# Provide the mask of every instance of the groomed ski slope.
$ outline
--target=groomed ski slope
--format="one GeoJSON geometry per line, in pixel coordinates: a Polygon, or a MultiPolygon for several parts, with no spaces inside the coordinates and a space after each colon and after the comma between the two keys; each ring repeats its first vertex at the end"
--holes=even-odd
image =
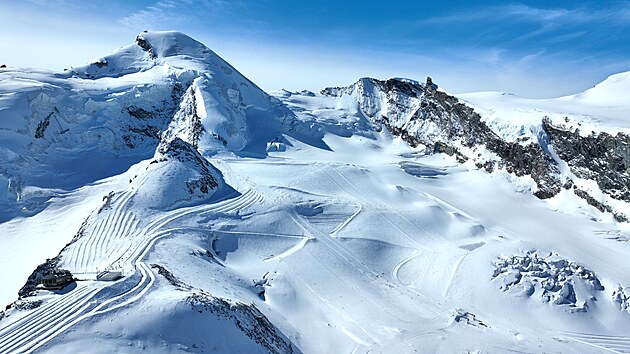
{"type": "Polygon", "coordinates": [[[23,352],[32,352],[76,324],[88,318],[131,305],[149,291],[155,280],[155,276],[147,264],[142,260],[159,239],[167,236],[178,228],[165,228],[171,223],[192,214],[199,216],[212,213],[227,213],[245,210],[252,205],[264,201],[263,197],[251,189],[242,194],[217,203],[174,211],[156,217],[141,230],[137,232],[118,221],[131,212],[125,210],[131,196],[116,198],[112,203],[115,207],[111,214],[96,226],[77,246],[69,248],[67,252],[68,263],[63,263],[62,267],[80,275],[90,274],[84,270],[97,269],[94,261],[109,265],[100,269],[122,269],[126,277],[110,284],[104,282],[82,281],[76,289],[68,289],[70,293],[54,296],[43,306],[5,327],[0,330],[0,352],[18,351],[23,352]],[[109,248],[107,242],[121,243],[121,239],[126,240],[127,250],[118,258],[114,252],[103,252],[109,248]]]}

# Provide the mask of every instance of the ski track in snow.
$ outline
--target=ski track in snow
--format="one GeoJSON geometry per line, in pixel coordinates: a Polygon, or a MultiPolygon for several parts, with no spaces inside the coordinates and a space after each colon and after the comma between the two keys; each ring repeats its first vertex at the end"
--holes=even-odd
{"type": "Polygon", "coordinates": [[[341,231],[358,215],[362,212],[363,208],[361,204],[357,204],[359,205],[356,205],[357,209],[353,214],[342,223],[335,228],[330,234],[334,237],[341,231]]]}
{"type": "Polygon", "coordinates": [[[392,278],[399,283],[403,285],[408,285],[409,284],[405,284],[400,280],[399,275],[400,269],[406,264],[417,257],[421,254],[419,251],[415,251],[412,255],[407,258],[406,258],[401,261],[393,268],[392,273],[392,278]]]}
{"type": "Polygon", "coordinates": [[[87,285],[82,292],[78,289],[67,294],[50,306],[46,306],[39,312],[30,314],[16,322],[16,323],[7,327],[7,331],[4,330],[0,335],[0,352],[29,352],[29,349],[52,332],[77,316],[85,309],[85,305],[99,289],[91,289],[87,285]]]}
{"type": "MultiPolygon", "coordinates": [[[[72,255],[72,261],[85,267],[85,257],[92,252],[104,252],[112,241],[121,240],[130,235],[148,235],[139,241],[136,240],[120,258],[113,261],[121,264],[128,262],[135,267],[134,273],[140,275],[140,279],[134,286],[118,295],[107,298],[107,291],[121,285],[129,276],[112,283],[90,282],[54,299],[48,300],[44,305],[5,327],[0,329],[0,352],[32,352],[86,318],[106,313],[129,305],[137,301],[149,291],[155,280],[155,276],[148,266],[142,260],[157,241],[178,229],[163,229],[166,225],[184,217],[192,215],[202,216],[212,213],[224,213],[239,212],[264,201],[264,196],[250,189],[240,195],[214,204],[179,209],[165,214],[149,223],[139,232],[131,232],[137,224],[132,213],[124,210],[134,193],[126,192],[116,199],[116,207],[105,220],[96,224],[95,231],[87,239],[72,255]],[[106,301],[98,303],[99,294],[105,294],[106,301]],[[129,259],[123,257],[130,253],[129,259]]],[[[295,246],[277,257],[285,257],[303,247],[308,237],[299,237],[303,239],[295,246]]]]}
{"type": "MultiPolygon", "coordinates": [[[[317,240],[322,242],[326,246],[340,258],[349,264],[364,276],[368,277],[374,284],[378,284],[386,288],[390,287],[391,283],[385,281],[381,276],[358,259],[344,246],[339,241],[331,235],[322,232],[310,224],[307,219],[296,213],[292,213],[291,216],[296,223],[305,230],[306,234],[313,235],[317,240]]],[[[416,295],[426,300],[425,304],[428,305],[427,311],[437,318],[441,313],[438,307],[423,294],[410,287],[404,285],[403,289],[413,292],[416,295]]]]}
{"type": "Polygon", "coordinates": [[[114,245],[117,241],[133,235],[138,222],[134,214],[126,209],[134,193],[130,192],[125,192],[117,196],[111,204],[116,208],[104,211],[108,213],[105,220],[99,220],[93,228],[87,231],[85,235],[76,241],[77,247],[72,248],[70,253],[66,255],[68,267],[78,274],[83,274],[96,273],[98,265],[94,263],[105,260],[101,258],[94,258],[94,255],[106,255],[106,259],[118,250],[114,245]]]}
{"type": "Polygon", "coordinates": [[[552,332],[554,333],[571,340],[613,353],[630,353],[630,337],[626,336],[617,336],[572,332],[552,332]]]}

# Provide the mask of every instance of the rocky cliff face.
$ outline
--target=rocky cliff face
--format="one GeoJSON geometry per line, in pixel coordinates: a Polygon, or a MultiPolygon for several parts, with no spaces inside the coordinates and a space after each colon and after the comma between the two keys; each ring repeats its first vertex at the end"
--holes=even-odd
{"type": "MultiPolygon", "coordinates": [[[[598,134],[594,132],[587,136],[582,136],[578,130],[572,130],[563,126],[553,125],[549,119],[545,118],[542,120],[543,128],[550,137],[550,143],[558,157],[567,164],[574,178],[595,181],[602,192],[614,199],[625,202],[630,202],[630,178],[629,174],[630,168],[630,136],[619,132],[616,136],[603,132],[598,134]]],[[[618,221],[627,221],[627,216],[595,198],[590,194],[574,185],[574,193],[583,198],[602,212],[607,211],[613,213],[618,221]]]]}
{"type": "Polygon", "coordinates": [[[444,153],[456,157],[459,162],[473,161],[476,167],[491,172],[500,168],[518,177],[530,176],[536,183],[535,195],[542,199],[554,197],[563,189],[573,189],[575,194],[603,212],[611,212],[618,221],[626,221],[625,216],[603,201],[595,198],[588,192],[577,187],[574,182],[575,178],[596,181],[602,192],[617,200],[630,202],[630,181],[628,174],[630,167],[630,137],[623,134],[612,135],[604,133],[583,137],[576,131],[551,124],[550,120],[541,118],[541,126],[536,138],[523,137],[514,141],[506,141],[493,131],[473,109],[460,102],[457,98],[437,89],[429,77],[425,84],[405,79],[380,80],[365,78],[350,86],[324,89],[321,93],[327,96],[353,96],[357,101],[361,111],[376,127],[385,126],[394,136],[399,136],[413,146],[425,146],[429,153],[444,153]],[[559,163],[567,163],[570,170],[569,176],[560,172],[559,163]]]}

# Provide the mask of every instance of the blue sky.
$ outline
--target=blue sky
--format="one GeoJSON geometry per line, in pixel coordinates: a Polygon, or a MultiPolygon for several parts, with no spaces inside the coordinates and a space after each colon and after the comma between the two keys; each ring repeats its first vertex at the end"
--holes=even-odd
{"type": "Polygon", "coordinates": [[[318,90],[326,86],[349,84],[364,76],[382,78],[394,76],[414,78],[423,81],[427,75],[447,90],[455,93],[490,90],[511,92],[524,97],[551,97],[575,93],[588,88],[612,74],[630,70],[630,1],[539,1],[517,2],[489,1],[399,1],[389,3],[382,1],[316,1],[168,0],[128,1],[28,0],[16,1],[0,0],[0,62],[13,66],[25,66],[57,69],[84,64],[134,40],[136,34],[144,30],[176,29],[190,35],[207,45],[264,89],[318,90]]]}

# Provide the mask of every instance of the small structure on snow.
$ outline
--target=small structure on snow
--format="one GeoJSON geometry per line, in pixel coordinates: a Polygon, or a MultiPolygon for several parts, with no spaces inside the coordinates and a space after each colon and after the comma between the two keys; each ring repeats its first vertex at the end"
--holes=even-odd
{"type": "Polygon", "coordinates": [[[119,279],[123,277],[122,272],[123,271],[117,270],[106,270],[97,274],[96,279],[98,281],[113,281],[119,279]]]}
{"type": "Polygon", "coordinates": [[[63,269],[55,269],[43,276],[41,281],[44,288],[47,289],[61,289],[65,287],[74,281],[74,279],[70,271],[63,269]]]}

